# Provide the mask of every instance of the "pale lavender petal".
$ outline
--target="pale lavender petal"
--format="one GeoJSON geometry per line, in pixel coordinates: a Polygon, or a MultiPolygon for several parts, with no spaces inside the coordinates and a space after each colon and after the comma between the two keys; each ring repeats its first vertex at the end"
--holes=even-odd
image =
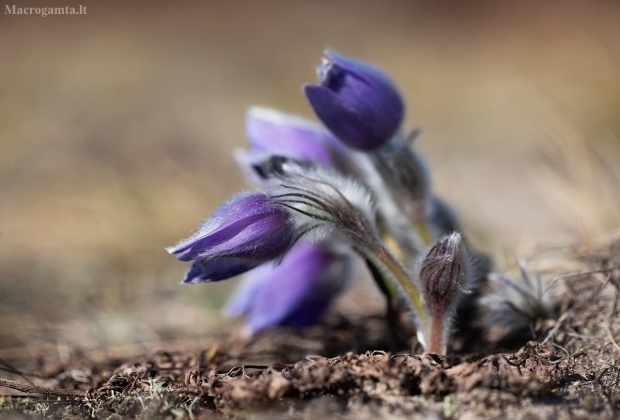
{"type": "Polygon", "coordinates": [[[315,322],[342,288],[350,273],[350,257],[334,253],[320,245],[305,243],[299,243],[292,248],[279,265],[269,264],[250,274],[232,299],[228,307],[229,313],[237,314],[245,312],[247,317],[245,327],[251,334],[276,325],[306,326],[315,322]]]}
{"type": "MultiPolygon", "coordinates": [[[[243,277],[234,294],[225,306],[223,310],[228,316],[235,317],[241,316],[249,310],[260,290],[274,275],[274,269],[278,266],[273,261],[262,265],[257,268],[243,277]]],[[[295,252],[296,245],[289,252],[295,252]]]]}
{"type": "Polygon", "coordinates": [[[322,126],[299,117],[266,108],[253,107],[248,110],[246,117],[246,135],[254,152],[266,152],[273,155],[280,155],[296,159],[329,164],[333,163],[331,144],[337,144],[337,140],[322,126]]]}

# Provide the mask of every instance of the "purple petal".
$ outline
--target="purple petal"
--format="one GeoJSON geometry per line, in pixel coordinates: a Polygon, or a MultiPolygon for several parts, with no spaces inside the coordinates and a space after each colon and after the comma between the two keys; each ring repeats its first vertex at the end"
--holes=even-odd
{"type": "Polygon", "coordinates": [[[187,284],[196,284],[202,282],[207,282],[223,280],[246,272],[256,267],[262,263],[252,260],[237,258],[219,258],[212,260],[204,261],[198,260],[193,262],[182,283],[187,284]]]}
{"type": "Polygon", "coordinates": [[[332,152],[329,145],[338,143],[329,132],[319,125],[298,117],[273,110],[257,107],[253,107],[248,110],[246,117],[246,135],[253,149],[260,152],[268,152],[269,154],[286,156],[298,160],[304,160],[329,164],[333,163],[332,152]]]}
{"type": "Polygon", "coordinates": [[[400,125],[404,114],[404,105],[398,92],[388,77],[378,69],[365,63],[343,57],[331,51],[326,51],[325,54],[329,61],[319,68],[320,85],[304,85],[304,91],[316,114],[323,122],[338,138],[351,147],[363,150],[371,150],[381,146],[393,137],[400,125]]]}
{"type": "Polygon", "coordinates": [[[249,218],[256,214],[262,214],[265,210],[265,206],[269,206],[269,199],[266,194],[251,192],[246,192],[233,197],[218,207],[198,229],[193,235],[186,239],[181,241],[175,246],[168,248],[168,252],[175,254],[181,253],[192,247],[197,240],[206,236],[219,229],[223,229],[228,225],[233,224],[244,218],[249,218]]]}
{"type": "Polygon", "coordinates": [[[307,296],[298,303],[295,308],[287,317],[280,321],[279,325],[285,326],[298,327],[298,328],[310,326],[316,324],[319,319],[323,314],[337,295],[336,293],[323,290],[318,293],[307,296]]]}
{"type": "Polygon", "coordinates": [[[332,64],[337,66],[342,71],[355,76],[355,77],[365,81],[367,84],[383,85],[381,88],[385,89],[386,99],[393,101],[393,105],[398,105],[398,102],[402,102],[398,93],[391,79],[387,74],[377,67],[361,61],[349,58],[339,54],[332,50],[325,50],[324,55],[332,64]]]}
{"type": "Polygon", "coordinates": [[[349,257],[335,254],[321,246],[307,243],[297,243],[279,265],[269,264],[252,273],[245,279],[227,307],[229,313],[234,314],[247,313],[246,328],[249,332],[254,333],[275,325],[307,326],[315,322],[322,314],[334,297],[342,288],[350,271],[349,257]]]}
{"type": "MultiPolygon", "coordinates": [[[[269,262],[258,267],[250,273],[243,277],[234,294],[225,306],[224,311],[228,316],[235,317],[240,316],[248,311],[259,292],[262,287],[274,276],[274,272],[278,265],[273,262],[269,262]]],[[[294,253],[296,249],[299,245],[293,247],[289,253],[294,253]]]]}
{"type": "Polygon", "coordinates": [[[184,261],[196,260],[183,282],[191,283],[220,280],[239,274],[266,262],[281,258],[293,244],[294,232],[291,216],[284,207],[271,203],[269,197],[263,193],[242,193],[232,198],[221,206],[201,225],[196,233],[189,238],[168,249],[169,253],[178,254],[177,258],[184,261]]]}
{"type": "Polygon", "coordinates": [[[233,255],[245,258],[267,256],[273,254],[278,256],[289,247],[292,234],[288,214],[284,211],[273,214],[255,215],[240,220],[199,239],[179,250],[177,260],[188,261],[199,257],[204,258],[213,258],[233,255]]]}

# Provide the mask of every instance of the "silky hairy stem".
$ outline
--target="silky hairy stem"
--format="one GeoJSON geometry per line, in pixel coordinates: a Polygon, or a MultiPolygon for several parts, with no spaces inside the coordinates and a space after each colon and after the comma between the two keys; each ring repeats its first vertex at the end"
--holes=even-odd
{"type": "MultiPolygon", "coordinates": [[[[424,327],[428,325],[428,316],[420,292],[401,263],[384,245],[379,242],[375,242],[368,246],[365,250],[360,250],[364,255],[379,267],[383,267],[388,271],[399,286],[403,289],[418,317],[420,331],[426,331],[424,327]]],[[[426,343],[422,343],[426,348],[426,343]]]]}

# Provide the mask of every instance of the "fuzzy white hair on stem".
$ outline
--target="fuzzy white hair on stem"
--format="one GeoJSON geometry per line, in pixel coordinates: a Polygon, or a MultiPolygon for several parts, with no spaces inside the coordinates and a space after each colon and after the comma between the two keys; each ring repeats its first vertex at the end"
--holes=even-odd
{"type": "Polygon", "coordinates": [[[365,245],[372,242],[379,236],[374,225],[375,209],[371,196],[363,186],[353,179],[345,177],[329,169],[317,167],[307,167],[288,160],[276,161],[272,160],[274,176],[280,181],[280,186],[271,196],[272,202],[286,207],[292,210],[297,216],[301,234],[311,233],[321,236],[328,235],[337,231],[341,233],[351,241],[354,247],[358,241],[365,245]]]}

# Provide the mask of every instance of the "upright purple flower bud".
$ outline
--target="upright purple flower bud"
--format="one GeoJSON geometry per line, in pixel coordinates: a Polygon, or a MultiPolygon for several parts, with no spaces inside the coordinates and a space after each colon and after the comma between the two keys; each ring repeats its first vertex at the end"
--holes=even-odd
{"type": "Polygon", "coordinates": [[[352,148],[363,150],[370,150],[380,147],[394,137],[401,124],[404,113],[404,104],[394,84],[382,71],[368,64],[341,56],[332,51],[325,51],[325,59],[317,71],[320,85],[304,85],[304,91],[315,113],[323,122],[339,139],[352,148]]]}
{"type": "Polygon", "coordinates": [[[198,229],[192,236],[167,249],[170,254],[178,254],[177,259],[184,261],[195,260],[183,283],[194,283],[223,280],[254,268],[266,262],[281,258],[292,245],[294,238],[294,229],[291,216],[282,206],[273,203],[265,193],[247,192],[234,197],[219,207],[198,229]]]}
{"type": "Polygon", "coordinates": [[[235,294],[224,310],[231,316],[246,315],[245,328],[248,333],[252,334],[276,325],[302,327],[314,324],[323,313],[333,299],[343,288],[351,273],[351,256],[335,252],[323,245],[301,242],[296,244],[284,258],[280,264],[268,263],[259,267],[244,278],[235,294]]]}
{"type": "Polygon", "coordinates": [[[460,296],[464,291],[467,261],[465,247],[459,233],[452,233],[439,240],[428,252],[422,262],[419,276],[422,292],[428,312],[431,318],[426,337],[429,341],[429,351],[437,353],[444,352],[452,314],[460,296]]]}

